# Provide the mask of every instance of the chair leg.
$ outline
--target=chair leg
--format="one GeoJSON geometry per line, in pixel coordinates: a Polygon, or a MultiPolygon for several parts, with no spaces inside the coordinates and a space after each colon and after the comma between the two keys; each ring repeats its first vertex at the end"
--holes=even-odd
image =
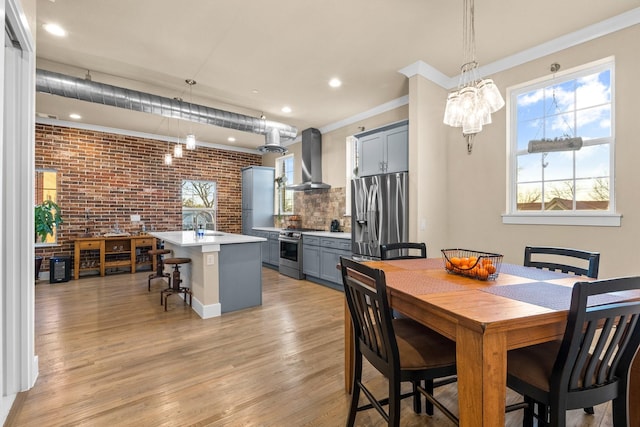
{"type": "MultiPolygon", "coordinates": [[[[435,414],[434,413],[434,408],[433,403],[431,403],[427,398],[425,401],[425,410],[426,414],[431,415],[435,414]]],[[[426,380],[425,383],[425,387],[424,387],[428,394],[433,395],[434,391],[434,389],[433,380],[426,380]]]]}
{"type": "Polygon", "coordinates": [[[400,382],[393,379],[389,377],[389,408],[388,412],[389,420],[388,425],[392,427],[399,427],[400,423],[400,407],[401,397],[400,399],[401,391],[400,382]]]}
{"type": "MultiPolygon", "coordinates": [[[[422,396],[420,392],[418,391],[417,386],[421,381],[422,380],[412,381],[413,399],[413,407],[414,411],[416,414],[420,414],[422,410],[421,407],[421,402],[422,396]]],[[[427,400],[427,406],[429,402],[427,400]]]]}
{"type": "Polygon", "coordinates": [[[534,400],[527,396],[524,396],[524,401],[528,404],[524,409],[523,420],[522,427],[533,427],[534,413],[534,406],[536,403],[534,400]]]}
{"type": "Polygon", "coordinates": [[[595,414],[594,407],[588,407],[583,409],[586,414],[593,415],[595,414]]]}
{"type": "Polygon", "coordinates": [[[349,427],[353,427],[355,424],[355,420],[359,401],[360,389],[360,384],[362,373],[362,354],[355,354],[354,373],[353,381],[352,386],[352,393],[350,406],[346,426],[349,427]]]}

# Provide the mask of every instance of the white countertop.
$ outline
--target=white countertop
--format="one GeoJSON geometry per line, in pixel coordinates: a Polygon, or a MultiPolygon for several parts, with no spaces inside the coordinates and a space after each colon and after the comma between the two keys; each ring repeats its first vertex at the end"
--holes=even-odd
{"type": "MultiPolygon", "coordinates": [[[[351,240],[351,233],[347,232],[340,232],[318,231],[303,231],[302,234],[323,237],[346,239],[351,240]]],[[[253,230],[261,231],[274,232],[279,232],[284,230],[282,228],[272,227],[254,227],[253,230]]]]}
{"type": "Polygon", "coordinates": [[[266,239],[259,237],[238,234],[228,233],[210,230],[205,230],[205,236],[201,238],[197,238],[194,231],[181,231],[159,232],[150,232],[149,234],[166,242],[180,246],[195,246],[218,245],[233,244],[250,243],[266,241],[266,239]]]}

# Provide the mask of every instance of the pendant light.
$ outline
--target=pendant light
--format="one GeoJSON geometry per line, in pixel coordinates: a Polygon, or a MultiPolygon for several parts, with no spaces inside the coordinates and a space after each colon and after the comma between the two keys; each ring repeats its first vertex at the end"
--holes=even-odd
{"type": "MultiPolygon", "coordinates": [[[[191,130],[191,124],[190,126],[190,130],[186,137],[185,141],[186,149],[190,150],[194,150],[196,147],[196,138],[192,131],[191,130]]],[[[185,81],[189,86],[190,97],[189,101],[192,105],[192,88],[196,83],[196,81],[192,79],[186,79],[185,81]]]]}
{"type": "Polygon", "coordinates": [[[183,156],[183,147],[180,141],[180,139],[179,120],[178,119],[177,132],[177,142],[175,146],[174,147],[174,152],[173,156],[176,158],[182,158],[183,156]]]}
{"type": "Polygon", "coordinates": [[[461,72],[457,89],[448,94],[443,122],[453,127],[462,127],[463,135],[466,138],[468,153],[471,154],[474,136],[482,130],[483,125],[491,124],[491,114],[502,108],[505,103],[497,87],[491,79],[480,79],[477,72],[478,63],[476,59],[475,32],[474,13],[475,13],[474,0],[463,0],[463,57],[464,63],[461,67],[461,72]]]}

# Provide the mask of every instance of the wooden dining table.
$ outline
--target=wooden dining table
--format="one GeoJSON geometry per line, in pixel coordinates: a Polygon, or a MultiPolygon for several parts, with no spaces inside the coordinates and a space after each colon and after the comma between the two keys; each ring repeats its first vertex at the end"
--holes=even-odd
{"type": "MultiPolygon", "coordinates": [[[[593,280],[562,273],[503,263],[495,280],[480,280],[448,273],[441,258],[378,261],[364,261],[365,265],[385,271],[390,304],[392,308],[456,341],[459,410],[460,426],[504,426],[505,418],[507,357],[508,350],[562,338],[566,325],[573,284],[578,281],[593,280]]],[[[345,311],[345,388],[351,393],[353,373],[353,332],[349,316],[345,311]]],[[[640,364],[638,356],[632,372],[632,393],[638,398],[640,379],[640,364]]],[[[610,298],[627,299],[640,299],[640,290],[616,294],[610,298]]],[[[631,404],[631,425],[640,426],[640,410],[631,404]]]]}

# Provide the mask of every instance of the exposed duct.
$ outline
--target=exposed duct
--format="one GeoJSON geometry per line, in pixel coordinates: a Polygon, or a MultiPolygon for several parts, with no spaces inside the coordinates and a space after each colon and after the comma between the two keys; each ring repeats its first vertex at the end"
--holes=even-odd
{"type": "Polygon", "coordinates": [[[45,93],[136,111],[158,115],[171,118],[175,118],[252,133],[265,135],[266,145],[257,148],[263,152],[287,152],[286,148],[279,145],[281,140],[287,141],[295,139],[297,135],[297,128],[285,124],[186,102],[88,80],[69,76],[41,69],[36,69],[36,90],[45,93]]]}

